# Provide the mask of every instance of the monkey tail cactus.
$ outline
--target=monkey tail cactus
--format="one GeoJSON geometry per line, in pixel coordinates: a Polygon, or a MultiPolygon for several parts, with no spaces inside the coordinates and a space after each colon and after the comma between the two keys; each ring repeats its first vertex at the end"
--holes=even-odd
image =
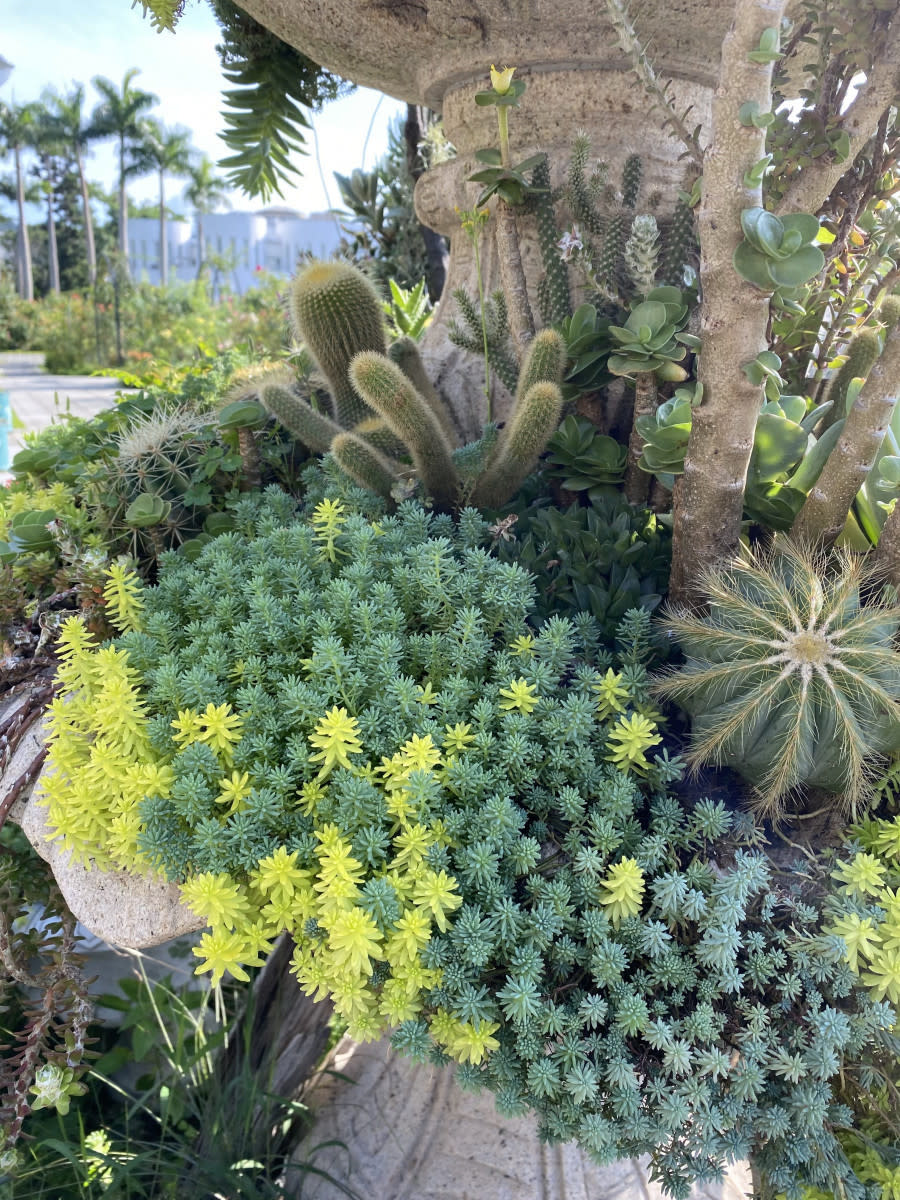
{"type": "Polygon", "coordinates": [[[825,399],[833,403],[833,407],[824,418],[825,427],[832,425],[847,415],[847,398],[850,385],[854,378],[866,378],[880,354],[881,344],[877,331],[873,328],[864,328],[853,337],[848,347],[845,361],[831,381],[825,399]]]}
{"type": "Polygon", "coordinates": [[[662,239],[663,245],[659,270],[657,274],[660,282],[664,285],[683,287],[685,282],[684,270],[696,257],[698,247],[694,226],[694,211],[686,201],[680,199],[676,205],[662,239]]]}
{"type": "Polygon", "coordinates": [[[439,508],[453,508],[458,497],[460,481],[451,456],[451,446],[434,412],[400,368],[385,355],[373,352],[362,352],[354,358],[350,367],[350,380],[367,405],[382,417],[385,423],[407,447],[424,488],[439,508]]]}
{"type": "Polygon", "coordinates": [[[390,460],[362,438],[353,433],[340,433],[331,444],[331,454],[343,471],[361,486],[387,499],[391,497],[391,491],[398,478],[394,465],[390,460]]]}
{"type": "Polygon", "coordinates": [[[516,402],[519,406],[535,383],[544,382],[561,385],[564,372],[567,354],[566,342],[555,329],[545,329],[536,334],[528,346],[520,371],[516,392],[516,402]]]}
{"type": "Polygon", "coordinates": [[[447,438],[453,443],[458,439],[449,410],[429,378],[416,342],[411,337],[401,337],[391,345],[387,355],[403,372],[426,401],[439,422],[447,438]]]}
{"type": "Polygon", "coordinates": [[[350,429],[371,414],[352,387],[348,375],[351,360],[362,351],[385,352],[386,342],[381,302],[374,287],[358,269],[345,263],[316,261],[303,268],[293,280],[289,300],[291,320],[297,337],[305,343],[328,382],[335,406],[335,416],[340,427],[350,429]]]}
{"type": "Polygon", "coordinates": [[[259,397],[264,407],[292,434],[307,448],[317,453],[327,453],[334,438],[343,431],[333,420],[313,409],[307,401],[282,384],[268,384],[260,388],[259,397]]]}
{"type": "Polygon", "coordinates": [[[707,574],[699,590],[710,606],[706,617],[678,611],[669,614],[669,629],[686,654],[686,665],[656,680],[655,694],[672,699],[693,716],[693,738],[689,761],[695,768],[704,762],[728,763],[755,784],[761,811],[777,817],[783,814],[786,794],[804,783],[842,794],[846,807],[855,814],[864,800],[873,756],[900,750],[900,655],[892,644],[900,626],[900,604],[872,599],[879,582],[876,572],[859,557],[843,556],[836,571],[828,571],[823,557],[782,540],[773,553],[757,557],[746,556],[707,574]]]}
{"type": "Polygon", "coordinates": [[[501,506],[512,496],[535,466],[537,459],[560,423],[563,404],[562,394],[557,382],[540,381],[533,384],[516,408],[511,420],[505,428],[490,466],[475,487],[473,502],[476,506],[491,508],[501,506]]]}

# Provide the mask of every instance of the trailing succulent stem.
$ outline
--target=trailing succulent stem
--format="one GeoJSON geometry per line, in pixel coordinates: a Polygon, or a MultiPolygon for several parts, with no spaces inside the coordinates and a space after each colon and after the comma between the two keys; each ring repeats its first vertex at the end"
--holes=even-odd
{"type": "Polygon", "coordinates": [[[627,463],[624,481],[624,490],[626,498],[633,504],[645,504],[649,495],[651,477],[639,464],[646,443],[637,426],[638,419],[654,417],[658,406],[658,393],[655,375],[651,371],[635,375],[635,392],[634,415],[629,442],[627,463]]]}

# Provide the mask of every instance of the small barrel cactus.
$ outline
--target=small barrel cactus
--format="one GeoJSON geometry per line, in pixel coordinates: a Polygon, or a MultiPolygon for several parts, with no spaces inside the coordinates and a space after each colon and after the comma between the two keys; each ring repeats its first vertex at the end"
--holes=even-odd
{"type": "Polygon", "coordinates": [[[707,574],[699,590],[710,606],[708,616],[672,611],[667,626],[687,657],[683,667],[656,680],[655,694],[672,699],[693,716],[693,740],[688,761],[695,766],[708,761],[730,765],[754,783],[762,812],[782,816],[787,794],[805,784],[842,794],[847,809],[854,813],[862,807],[874,758],[900,750],[900,658],[895,641],[900,625],[900,604],[875,597],[877,578],[861,559],[845,555],[831,572],[819,557],[782,540],[768,556],[746,556],[707,574]]]}

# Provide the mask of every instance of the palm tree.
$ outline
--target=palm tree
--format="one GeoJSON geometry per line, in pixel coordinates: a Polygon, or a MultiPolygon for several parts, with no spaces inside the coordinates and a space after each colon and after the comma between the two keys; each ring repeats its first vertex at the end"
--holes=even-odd
{"type": "Polygon", "coordinates": [[[33,170],[40,181],[40,186],[47,203],[48,262],[49,290],[58,294],[61,290],[59,258],[55,214],[56,192],[61,173],[60,161],[67,147],[65,133],[55,114],[41,101],[33,105],[33,145],[38,157],[38,166],[33,170]]]}
{"type": "Polygon", "coordinates": [[[20,296],[28,300],[34,300],[34,285],[30,242],[25,214],[25,181],[22,163],[22,151],[33,143],[35,116],[33,104],[18,106],[0,105],[0,136],[7,147],[13,151],[15,166],[18,227],[16,263],[17,273],[17,288],[20,296]]]}
{"type": "Polygon", "coordinates": [[[141,124],[141,141],[136,148],[134,171],[144,173],[152,170],[157,172],[159,182],[160,286],[165,287],[168,281],[168,250],[166,232],[165,175],[183,176],[191,174],[190,131],[182,128],[167,129],[158,121],[148,119],[141,124]]]}
{"type": "Polygon", "coordinates": [[[222,205],[227,205],[228,188],[224,179],[214,173],[214,165],[207,155],[203,155],[190,169],[190,181],[184,192],[185,198],[195,211],[197,223],[198,257],[198,279],[205,265],[206,256],[203,223],[203,217],[222,205]]]}
{"type": "Polygon", "coordinates": [[[97,76],[91,82],[102,98],[92,115],[91,136],[117,138],[119,145],[119,204],[118,241],[119,249],[126,272],[128,271],[127,208],[125,185],[129,171],[128,152],[140,138],[140,120],[159,100],[155,95],[132,86],[132,82],[139,72],[138,68],[131,68],[124,75],[121,88],[105,77],[97,76]]]}
{"type": "Polygon", "coordinates": [[[84,168],[84,158],[90,141],[98,136],[84,118],[83,109],[86,88],[81,84],[76,84],[65,96],[50,87],[44,91],[43,100],[55,117],[64,141],[74,151],[82,200],[86,253],[90,286],[95,286],[97,272],[95,239],[88,185],[84,168]]]}

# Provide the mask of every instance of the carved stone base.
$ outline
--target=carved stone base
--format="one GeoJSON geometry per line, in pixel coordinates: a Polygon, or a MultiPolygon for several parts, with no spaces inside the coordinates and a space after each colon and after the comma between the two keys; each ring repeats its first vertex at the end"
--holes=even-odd
{"type": "MultiPolygon", "coordinates": [[[[507,1120],[497,1115],[492,1094],[463,1092],[454,1081],[454,1070],[420,1067],[391,1051],[388,1040],[360,1046],[345,1038],[337,1047],[329,1067],[340,1075],[322,1075],[304,1098],[316,1114],[316,1123],[295,1154],[295,1162],[309,1161],[368,1200],[664,1200],[659,1185],[650,1182],[644,1160],[625,1159],[606,1167],[598,1167],[573,1144],[549,1146],[538,1140],[534,1118],[507,1120]]],[[[750,1191],[750,1170],[744,1163],[733,1165],[723,1183],[694,1189],[692,1200],[739,1200],[750,1191]]],[[[335,1200],[341,1194],[335,1186],[319,1176],[290,1171],[287,1192],[297,1200],[335,1200]]]]}
{"type": "Polygon", "coordinates": [[[182,904],[178,887],[153,876],[138,876],[123,870],[108,872],[74,863],[60,842],[48,840],[47,809],[37,803],[40,792],[39,786],[19,818],[22,829],[34,848],[49,865],[68,906],[76,918],[91,932],[112,945],[133,948],[146,948],[201,929],[207,923],[182,904]]]}

